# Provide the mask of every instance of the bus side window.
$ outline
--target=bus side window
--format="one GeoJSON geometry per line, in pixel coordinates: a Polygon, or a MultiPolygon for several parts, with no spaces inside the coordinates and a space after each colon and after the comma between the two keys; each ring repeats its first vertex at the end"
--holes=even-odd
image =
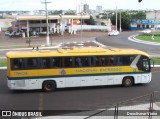
{"type": "Polygon", "coordinates": [[[86,62],[85,66],[93,66],[93,57],[86,57],[86,62]]]}
{"type": "Polygon", "coordinates": [[[38,58],[28,58],[27,61],[27,68],[38,68],[38,58]]]}
{"type": "Polygon", "coordinates": [[[119,66],[121,66],[122,65],[121,56],[117,56],[116,64],[119,66]]]}
{"type": "Polygon", "coordinates": [[[41,58],[40,60],[40,64],[42,68],[49,68],[50,66],[50,58],[41,58]]]}
{"type": "Polygon", "coordinates": [[[71,57],[67,57],[63,60],[65,60],[65,67],[73,67],[73,58],[71,57]]]}
{"type": "Polygon", "coordinates": [[[76,57],[75,60],[75,64],[76,66],[80,66],[81,68],[82,64],[82,60],[81,62],[82,59],[79,57],[76,57]]]}
{"type": "Polygon", "coordinates": [[[12,69],[18,69],[16,70],[20,69],[23,69],[24,67],[24,60],[22,58],[18,58],[16,59],[12,59],[12,69]]]}
{"type": "Polygon", "coordinates": [[[106,57],[103,56],[102,59],[102,66],[105,66],[106,64],[106,57]]]}
{"type": "Polygon", "coordinates": [[[102,58],[100,57],[98,57],[98,65],[101,66],[102,66],[102,58]]]}
{"type": "Polygon", "coordinates": [[[114,65],[116,65],[116,61],[114,56],[111,56],[110,59],[110,65],[116,66],[114,65]]]}
{"type": "Polygon", "coordinates": [[[106,60],[106,64],[107,66],[111,66],[112,65],[111,61],[111,57],[107,57],[106,60]]]}
{"type": "Polygon", "coordinates": [[[102,66],[102,57],[100,56],[96,56],[95,59],[95,65],[98,66],[102,66]]]}
{"type": "Polygon", "coordinates": [[[54,58],[51,58],[51,64],[52,68],[59,68],[61,65],[61,58],[56,58],[58,57],[54,58]]]}

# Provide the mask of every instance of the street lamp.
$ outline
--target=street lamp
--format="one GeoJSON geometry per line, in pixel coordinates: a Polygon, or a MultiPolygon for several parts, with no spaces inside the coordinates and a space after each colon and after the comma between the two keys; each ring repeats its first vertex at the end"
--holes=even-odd
{"type": "Polygon", "coordinates": [[[46,20],[47,30],[46,41],[46,45],[49,46],[50,45],[49,32],[48,18],[48,14],[47,5],[48,4],[52,2],[47,2],[47,0],[44,1],[46,2],[42,2],[40,3],[45,4],[46,20]]]}

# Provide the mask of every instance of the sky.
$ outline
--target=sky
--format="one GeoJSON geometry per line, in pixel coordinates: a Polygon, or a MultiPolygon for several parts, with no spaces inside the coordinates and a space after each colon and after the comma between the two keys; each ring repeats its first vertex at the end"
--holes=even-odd
{"type": "MultiPolygon", "coordinates": [[[[102,9],[116,9],[117,6],[117,9],[129,9],[136,10],[149,9],[160,10],[160,0],[142,0],[141,4],[140,2],[139,4],[138,0],[47,0],[48,2],[52,2],[48,4],[48,10],[66,10],[70,9],[72,10],[76,10],[76,7],[82,3],[83,4],[88,4],[90,9],[96,10],[96,6],[99,5],[103,6],[102,7],[102,9]]],[[[19,10],[28,11],[39,10],[43,10],[45,9],[45,5],[41,3],[45,1],[46,0],[0,0],[0,11],[21,11],[19,10]]]]}

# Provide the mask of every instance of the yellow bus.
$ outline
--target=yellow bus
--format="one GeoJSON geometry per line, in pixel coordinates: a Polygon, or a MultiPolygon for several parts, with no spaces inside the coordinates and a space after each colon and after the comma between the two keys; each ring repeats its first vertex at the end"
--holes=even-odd
{"type": "Polygon", "coordinates": [[[62,48],[55,50],[41,50],[35,51],[37,50],[25,51],[11,51],[6,54],[7,60],[7,75],[8,87],[12,90],[25,90],[42,89],[45,91],[53,91],[57,88],[78,87],[90,86],[111,85],[122,85],[126,87],[129,87],[135,84],[149,83],[151,80],[151,69],[149,55],[146,53],[138,50],[130,49],[105,48],[97,47],[86,47],[82,48],[67,48],[69,49],[62,48]]]}

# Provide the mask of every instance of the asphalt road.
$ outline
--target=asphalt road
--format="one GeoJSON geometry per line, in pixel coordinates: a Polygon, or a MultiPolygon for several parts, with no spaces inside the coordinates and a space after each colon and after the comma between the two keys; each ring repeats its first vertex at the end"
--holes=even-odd
{"type": "Polygon", "coordinates": [[[151,54],[155,54],[153,55],[157,54],[160,55],[160,46],[151,45],[147,44],[139,43],[128,40],[128,37],[136,34],[140,34],[140,32],[136,31],[132,32],[122,32],[117,36],[106,36],[108,35],[99,36],[97,39],[97,41],[105,45],[110,46],[121,48],[132,48],[141,50],[151,54]]]}
{"type": "MultiPolygon", "coordinates": [[[[154,91],[160,91],[160,85],[159,87],[160,82],[159,75],[160,72],[153,72],[153,76],[152,80],[149,84],[141,85],[136,85],[132,87],[127,88],[120,86],[112,86],[92,87],[74,88],[58,89],[54,92],[47,93],[42,91],[43,90],[25,91],[12,91],[8,89],[6,82],[6,70],[0,70],[1,75],[0,84],[0,109],[3,110],[91,110],[109,108],[116,104],[130,99],[152,93],[154,91]]],[[[144,97],[139,100],[140,99],[132,100],[128,102],[124,103],[124,105],[133,104],[137,104],[142,103],[149,102],[150,96],[148,96],[146,101],[146,97],[144,97]]],[[[160,93],[157,93],[159,97],[160,93]]],[[[156,101],[160,101],[160,100],[156,100],[156,101]]]]}
{"type": "MultiPolygon", "coordinates": [[[[140,34],[140,32],[134,31],[132,32],[122,32],[117,36],[109,36],[105,33],[99,34],[99,36],[94,36],[96,35],[92,33],[92,34],[89,35],[91,36],[84,36],[81,40],[80,38],[76,38],[68,39],[67,41],[63,39],[62,40],[56,39],[54,39],[54,43],[59,44],[59,43],[63,43],[62,46],[68,46],[67,42],[71,42],[69,43],[76,42],[80,42],[91,41],[95,38],[94,37],[97,37],[97,40],[98,42],[108,46],[116,47],[121,48],[132,48],[141,50],[146,52],[152,55],[160,55],[160,47],[155,45],[144,44],[135,42],[128,40],[128,37],[136,34],[140,34]],[[93,38],[92,36],[91,38],[92,35],[93,34],[93,38]]],[[[14,45],[18,44],[19,43],[21,43],[21,45],[26,45],[24,38],[23,40],[21,39],[17,39],[19,40],[15,42],[17,43],[11,42],[12,39],[6,39],[8,40],[4,39],[1,39],[2,42],[3,40],[3,45],[14,45]],[[6,40],[6,42],[4,41],[6,40]]],[[[9,51],[4,49],[0,51],[0,55],[4,57],[5,57],[5,54],[9,51]]],[[[43,41],[44,43],[44,38],[42,38],[37,42],[40,43],[45,44],[41,42],[43,41]]],[[[33,40],[32,43],[33,45],[33,40]]],[[[34,42],[37,44],[35,41],[34,42]]],[[[68,37],[67,35],[66,37],[68,37]]],[[[76,35],[75,37],[77,37],[76,35]]]]}
{"type": "MultiPolygon", "coordinates": [[[[132,87],[128,88],[125,88],[121,86],[109,86],[95,87],[73,88],[61,89],[57,89],[56,92],[47,93],[40,91],[42,90],[26,91],[10,91],[7,86],[6,81],[6,71],[4,70],[0,70],[0,105],[0,109],[3,110],[63,110],[62,112],[65,110],[92,110],[99,109],[110,108],[116,104],[122,102],[122,101],[131,100],[125,103],[122,105],[138,104],[142,103],[149,102],[150,96],[139,98],[141,99],[129,100],[140,96],[144,96],[144,95],[152,93],[154,91],[160,91],[160,86],[159,71],[155,72],[153,72],[153,77],[151,83],[144,85],[136,85],[132,87]]],[[[118,36],[109,36],[105,35],[97,37],[97,41],[109,46],[124,48],[134,48],[143,50],[149,52],[147,53],[152,53],[159,54],[160,48],[159,46],[155,46],[143,44],[139,44],[128,40],[128,36],[130,36],[136,34],[136,32],[123,32],[118,36]]],[[[160,101],[160,93],[156,93],[157,98],[158,97],[156,101],[160,101]]]]}

